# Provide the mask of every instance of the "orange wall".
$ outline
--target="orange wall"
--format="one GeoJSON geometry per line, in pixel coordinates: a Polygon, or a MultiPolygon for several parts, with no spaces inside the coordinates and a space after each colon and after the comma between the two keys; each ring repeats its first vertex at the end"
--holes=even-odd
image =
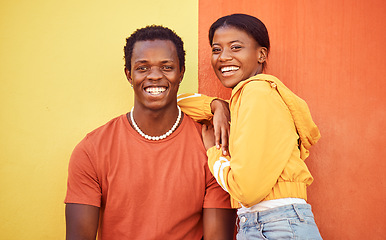
{"type": "Polygon", "coordinates": [[[316,179],[309,189],[309,201],[313,207],[317,223],[324,239],[386,239],[386,221],[384,215],[386,211],[386,182],[384,176],[386,168],[385,126],[386,112],[386,46],[385,24],[386,20],[386,2],[382,0],[350,0],[286,1],[240,0],[236,1],[224,0],[200,0],[199,5],[199,91],[206,94],[227,97],[231,93],[219,84],[210,66],[210,50],[207,37],[210,24],[219,17],[227,14],[239,12],[251,14],[261,19],[267,26],[270,35],[272,47],[267,72],[277,76],[308,103],[314,118],[322,133],[322,137],[318,144],[312,148],[310,157],[306,162],[316,179]]]}

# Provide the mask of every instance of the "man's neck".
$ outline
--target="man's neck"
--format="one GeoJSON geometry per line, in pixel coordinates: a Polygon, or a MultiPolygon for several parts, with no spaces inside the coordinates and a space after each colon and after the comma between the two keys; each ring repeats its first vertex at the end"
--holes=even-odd
{"type": "MultiPolygon", "coordinates": [[[[174,107],[170,107],[156,110],[150,109],[143,109],[140,107],[134,107],[132,112],[128,114],[128,119],[132,127],[136,130],[131,120],[130,114],[132,114],[133,119],[136,124],[143,133],[150,136],[160,136],[171,130],[177,119],[179,114],[179,111],[176,104],[174,107]]],[[[183,113],[181,118],[178,124],[182,123],[183,113]]]]}

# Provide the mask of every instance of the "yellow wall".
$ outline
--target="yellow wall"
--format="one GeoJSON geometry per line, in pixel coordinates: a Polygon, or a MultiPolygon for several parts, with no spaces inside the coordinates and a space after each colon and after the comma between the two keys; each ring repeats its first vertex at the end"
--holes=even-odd
{"type": "Polygon", "coordinates": [[[197,91],[198,4],[196,0],[185,1],[173,0],[163,2],[156,0],[144,1],[81,1],[37,0],[33,1],[21,0],[0,2],[0,125],[0,239],[64,239],[65,232],[64,209],[63,201],[65,196],[68,159],[74,146],[90,131],[114,117],[130,110],[133,100],[132,91],[123,74],[123,47],[127,36],[137,28],[152,24],[162,24],[173,29],[183,38],[187,52],[187,71],[180,92],[197,91]]]}

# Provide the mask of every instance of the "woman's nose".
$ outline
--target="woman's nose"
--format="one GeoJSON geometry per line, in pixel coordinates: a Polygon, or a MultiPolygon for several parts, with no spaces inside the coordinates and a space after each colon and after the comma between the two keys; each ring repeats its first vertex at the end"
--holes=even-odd
{"type": "Polygon", "coordinates": [[[232,59],[232,54],[230,50],[225,49],[220,53],[219,60],[222,61],[228,61],[232,59]]]}

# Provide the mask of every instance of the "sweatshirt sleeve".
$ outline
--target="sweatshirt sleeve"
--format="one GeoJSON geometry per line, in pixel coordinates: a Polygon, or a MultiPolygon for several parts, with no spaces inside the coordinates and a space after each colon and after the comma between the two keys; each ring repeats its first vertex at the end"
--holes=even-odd
{"type": "Polygon", "coordinates": [[[177,103],[181,110],[194,120],[197,121],[206,120],[210,120],[213,116],[212,112],[211,111],[211,102],[217,98],[195,93],[188,93],[186,94],[181,94],[177,96],[177,103]]]}
{"type": "Polygon", "coordinates": [[[232,120],[230,150],[231,158],[221,156],[221,152],[214,147],[207,150],[210,170],[217,180],[220,185],[235,199],[245,206],[249,207],[260,202],[271,192],[297,144],[297,136],[292,119],[288,109],[275,89],[270,88],[268,84],[262,81],[254,81],[247,84],[243,89],[238,101],[239,107],[232,109],[232,120]]]}

